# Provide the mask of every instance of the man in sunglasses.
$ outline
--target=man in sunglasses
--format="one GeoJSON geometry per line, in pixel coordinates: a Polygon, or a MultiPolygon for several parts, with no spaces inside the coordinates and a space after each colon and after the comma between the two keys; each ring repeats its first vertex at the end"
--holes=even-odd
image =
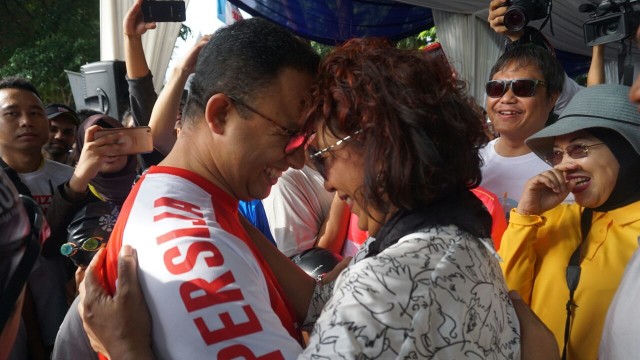
{"type": "Polygon", "coordinates": [[[548,169],[549,165],[536,156],[526,145],[524,141],[555,118],[553,110],[564,84],[564,71],[559,61],[544,48],[533,45],[516,46],[503,54],[497,61],[490,72],[491,80],[486,83],[487,104],[486,110],[495,130],[501,135],[487,144],[480,152],[484,162],[482,170],[483,180],[481,185],[499,196],[507,217],[511,209],[516,207],[524,185],[528,179],[548,169]]]}
{"type": "MultiPolygon", "coordinates": [[[[517,31],[512,31],[508,29],[504,23],[504,17],[511,3],[507,0],[492,0],[490,3],[488,21],[491,27],[497,34],[504,35],[505,50],[508,51],[516,47],[529,44],[541,47],[545,49],[555,56],[555,50],[552,44],[539,30],[531,26],[526,26],[522,29],[517,31]]],[[[554,113],[560,115],[566,106],[575,94],[583,88],[565,73],[563,73],[565,81],[561,92],[555,104],[554,113]]],[[[599,55],[594,50],[594,56],[599,55]]]]}
{"type": "Polygon", "coordinates": [[[259,357],[292,358],[301,352],[302,339],[297,323],[307,312],[309,301],[300,301],[290,291],[312,293],[315,282],[293,264],[287,269],[292,289],[281,288],[275,273],[280,270],[267,266],[265,256],[287,258],[266,242],[254,243],[251,238],[257,231],[238,215],[238,200],[264,199],[286,169],[303,167],[307,134],[300,131],[302,97],[312,84],[320,58],[309,46],[278,26],[259,18],[252,18],[220,29],[201,50],[183,116],[182,127],[174,147],[159,166],[150,168],[134,187],[122,209],[107,246],[105,262],[101,268],[105,285],[111,293],[116,289],[118,251],[123,245],[131,245],[138,253],[140,282],[149,307],[153,324],[152,347],[166,358],[255,358],[259,357]],[[274,250],[264,256],[257,247],[267,245],[274,250]]]}

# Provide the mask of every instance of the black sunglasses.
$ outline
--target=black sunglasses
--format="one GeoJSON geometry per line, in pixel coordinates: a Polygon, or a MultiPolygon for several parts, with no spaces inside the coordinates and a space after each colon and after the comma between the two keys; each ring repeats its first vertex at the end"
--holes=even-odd
{"type": "Polygon", "coordinates": [[[516,79],[512,80],[491,80],[486,83],[486,93],[489,97],[496,98],[502,97],[507,91],[510,86],[514,95],[518,97],[531,97],[535,95],[536,88],[538,85],[542,86],[546,86],[545,81],[533,79],[516,79]]]}

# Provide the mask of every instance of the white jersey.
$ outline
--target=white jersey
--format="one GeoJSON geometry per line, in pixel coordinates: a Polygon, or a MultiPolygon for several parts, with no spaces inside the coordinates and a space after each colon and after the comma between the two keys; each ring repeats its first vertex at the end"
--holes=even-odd
{"type": "Polygon", "coordinates": [[[137,249],[140,281],[153,322],[152,344],[154,352],[161,359],[250,358],[293,359],[303,350],[292,334],[292,315],[286,308],[273,275],[253,245],[239,222],[237,201],[203,178],[186,170],[164,167],[152,167],[134,188],[124,205],[109,242],[106,272],[108,286],[113,290],[117,268],[117,255],[122,244],[128,244],[137,249]]]}

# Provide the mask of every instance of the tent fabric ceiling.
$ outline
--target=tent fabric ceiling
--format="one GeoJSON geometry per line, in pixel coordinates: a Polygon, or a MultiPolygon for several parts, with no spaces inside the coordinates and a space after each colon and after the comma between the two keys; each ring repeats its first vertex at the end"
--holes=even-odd
{"type": "MultiPolygon", "coordinates": [[[[331,44],[339,43],[352,37],[373,36],[385,36],[396,40],[416,33],[433,25],[433,18],[430,9],[473,15],[485,21],[488,16],[490,0],[312,0],[231,0],[229,1],[254,16],[261,16],[283,25],[299,35],[322,43],[331,44]]],[[[552,18],[554,34],[551,34],[549,24],[542,30],[556,48],[566,52],[591,57],[591,48],[585,45],[583,37],[583,23],[589,19],[589,14],[578,12],[579,5],[589,2],[595,3],[599,0],[553,0],[552,18]]],[[[616,60],[618,44],[608,44],[606,54],[607,59],[616,60]]],[[[542,21],[535,21],[530,25],[539,26],[542,21]]]]}
{"type": "MultiPolygon", "coordinates": [[[[490,0],[296,0],[228,0],[252,15],[266,18],[284,26],[302,37],[326,44],[335,45],[353,37],[381,36],[396,40],[415,34],[434,25],[433,14],[430,9],[472,16],[486,22],[490,0]]],[[[599,0],[554,0],[552,12],[553,35],[549,23],[544,27],[543,32],[557,50],[557,55],[570,77],[586,73],[589,67],[592,49],[585,45],[583,35],[583,23],[589,19],[589,15],[578,11],[579,5],[590,2],[599,4],[599,0]]],[[[616,61],[619,43],[611,43],[606,46],[605,59],[611,62],[616,61]]],[[[530,26],[539,27],[542,20],[532,22],[530,26]]]]}
{"type": "MultiPolygon", "coordinates": [[[[591,57],[591,47],[585,45],[583,34],[583,25],[589,18],[589,14],[579,12],[578,9],[581,4],[588,3],[598,3],[601,1],[593,0],[553,0],[552,18],[554,34],[551,33],[549,24],[543,29],[543,33],[551,41],[555,48],[570,53],[591,57]]],[[[490,0],[395,0],[398,2],[431,8],[445,11],[469,14],[472,14],[481,19],[486,21],[488,17],[490,0]]],[[[610,60],[615,60],[617,55],[618,45],[614,43],[607,45],[606,58],[610,60]]],[[[540,27],[541,21],[531,22],[532,26],[540,27]]]]}
{"type": "Polygon", "coordinates": [[[288,0],[284,1],[268,0],[228,0],[232,3],[253,16],[260,16],[280,24],[302,37],[325,44],[334,45],[354,37],[386,37],[394,40],[398,40],[420,32],[433,26],[433,17],[430,9],[423,6],[410,5],[388,0],[288,0]]]}

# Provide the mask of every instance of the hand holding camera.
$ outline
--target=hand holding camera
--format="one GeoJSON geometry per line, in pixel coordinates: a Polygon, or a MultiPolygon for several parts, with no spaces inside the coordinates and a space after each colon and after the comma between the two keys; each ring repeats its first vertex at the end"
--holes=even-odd
{"type": "Polygon", "coordinates": [[[516,41],[522,36],[522,31],[518,31],[514,32],[509,30],[504,24],[504,16],[507,11],[509,2],[506,0],[492,0],[490,4],[488,21],[491,27],[496,33],[504,35],[508,37],[512,41],[516,41]]]}
{"type": "Polygon", "coordinates": [[[492,0],[490,4],[490,10],[488,20],[492,29],[498,33],[506,35],[511,41],[516,41],[523,35],[525,26],[531,21],[543,19],[549,15],[551,10],[551,0],[492,0]]]}

